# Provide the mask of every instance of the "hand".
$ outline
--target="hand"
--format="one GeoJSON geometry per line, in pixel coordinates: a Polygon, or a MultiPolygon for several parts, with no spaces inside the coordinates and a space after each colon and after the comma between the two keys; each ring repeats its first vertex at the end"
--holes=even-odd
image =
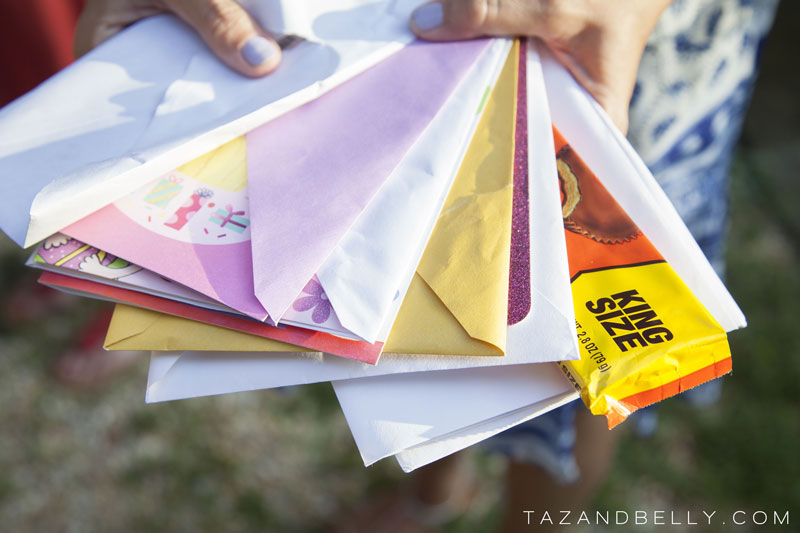
{"type": "Polygon", "coordinates": [[[152,15],[165,12],[172,12],[193,27],[217,56],[231,68],[248,77],[261,77],[276,69],[281,59],[281,50],[266,31],[261,28],[235,0],[88,0],[78,24],[74,46],[75,56],[79,57],[134,22],[152,15]]]}
{"type": "Polygon", "coordinates": [[[672,0],[439,0],[422,5],[411,16],[411,27],[419,37],[429,40],[458,40],[483,36],[520,35],[540,38],[604,108],[624,133],[628,124],[628,108],[635,83],[638,66],[648,38],[662,12],[672,0]]]}

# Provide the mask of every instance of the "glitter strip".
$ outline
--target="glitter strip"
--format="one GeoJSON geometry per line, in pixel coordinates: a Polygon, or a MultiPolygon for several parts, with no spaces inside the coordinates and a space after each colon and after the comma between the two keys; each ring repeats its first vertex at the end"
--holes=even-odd
{"type": "Polygon", "coordinates": [[[529,313],[531,309],[530,246],[528,180],[527,96],[526,69],[526,53],[527,43],[524,38],[520,45],[516,119],[513,188],[513,202],[508,309],[508,324],[513,325],[523,320],[529,313]]]}

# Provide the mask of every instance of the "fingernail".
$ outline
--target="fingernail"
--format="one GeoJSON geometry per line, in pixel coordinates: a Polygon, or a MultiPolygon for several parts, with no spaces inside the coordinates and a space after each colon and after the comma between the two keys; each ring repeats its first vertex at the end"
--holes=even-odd
{"type": "Polygon", "coordinates": [[[433,2],[419,7],[412,14],[412,19],[415,25],[419,30],[428,31],[437,28],[442,24],[444,16],[443,5],[439,2],[433,2]]]}
{"type": "Polygon", "coordinates": [[[276,52],[276,47],[267,39],[261,36],[254,36],[248,40],[241,50],[241,54],[247,63],[254,67],[261,65],[272,57],[276,52]]]}

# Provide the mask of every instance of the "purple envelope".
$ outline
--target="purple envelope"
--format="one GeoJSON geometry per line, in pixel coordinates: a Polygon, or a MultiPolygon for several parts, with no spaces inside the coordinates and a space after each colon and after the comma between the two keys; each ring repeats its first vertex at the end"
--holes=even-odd
{"type": "Polygon", "coordinates": [[[321,265],[433,118],[462,78],[489,44],[488,39],[449,43],[414,43],[322,97],[272,121],[247,135],[254,280],[256,296],[272,318],[278,321],[321,265]]]}

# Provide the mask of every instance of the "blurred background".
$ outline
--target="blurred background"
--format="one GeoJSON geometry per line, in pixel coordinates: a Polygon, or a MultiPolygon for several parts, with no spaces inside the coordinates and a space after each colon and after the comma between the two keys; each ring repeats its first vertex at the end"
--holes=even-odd
{"type": "MultiPolygon", "coordinates": [[[[27,256],[0,233],[0,524],[9,531],[175,531],[324,530],[377,494],[394,490],[406,477],[391,460],[364,469],[330,385],[322,384],[285,391],[266,391],[146,406],[143,398],[148,359],[143,353],[125,373],[87,386],[69,378],[81,368],[60,366],[65,354],[100,346],[107,305],[58,295],[36,285],[35,274],[22,266],[27,256]]],[[[623,424],[621,441],[610,476],[592,504],[599,510],[665,509],[677,511],[792,511],[800,521],[800,327],[800,278],[797,267],[800,250],[800,179],[800,75],[798,71],[800,2],[784,0],[764,50],[761,72],[732,171],[727,285],[750,321],[748,329],[731,334],[735,371],[726,377],[721,402],[701,410],[673,398],[659,404],[657,431],[645,439],[623,424]]],[[[1,103],[32,87],[68,59],[71,27],[81,2],[33,0],[51,13],[37,22],[19,22],[21,1],[0,0],[1,103]],[[52,43],[65,49],[52,65],[31,66],[11,56],[52,43]]],[[[491,531],[501,520],[503,460],[472,449],[471,459],[483,483],[469,514],[444,527],[445,531],[491,531]]]]}

